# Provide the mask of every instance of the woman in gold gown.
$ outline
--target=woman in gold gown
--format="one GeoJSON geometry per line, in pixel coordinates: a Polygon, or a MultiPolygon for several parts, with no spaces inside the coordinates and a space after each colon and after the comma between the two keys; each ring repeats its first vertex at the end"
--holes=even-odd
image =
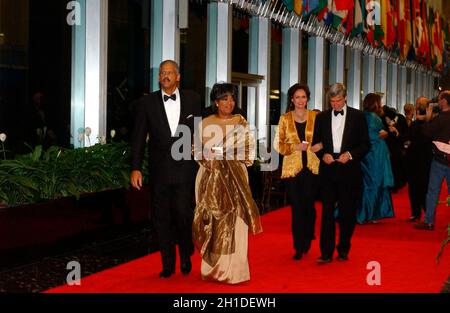
{"type": "Polygon", "coordinates": [[[292,228],[293,245],[295,252],[293,259],[300,260],[310,249],[314,234],[316,212],[314,202],[319,189],[318,178],[320,159],[316,154],[322,149],[322,144],[317,142],[318,140],[315,130],[315,121],[317,112],[308,109],[308,102],[310,98],[310,92],[308,86],[296,83],[288,91],[288,106],[287,113],[281,116],[274,141],[274,147],[280,154],[284,156],[283,160],[281,178],[286,180],[287,197],[292,209],[291,230],[292,228]]]}
{"type": "Polygon", "coordinates": [[[194,147],[195,158],[200,165],[196,180],[196,205],[193,224],[193,240],[202,257],[201,272],[203,280],[212,280],[232,284],[241,283],[250,279],[248,259],[248,232],[255,234],[262,232],[259,211],[253,199],[249,185],[246,167],[251,165],[255,157],[255,149],[254,138],[244,117],[238,114],[232,114],[236,104],[237,89],[234,85],[225,83],[215,84],[211,92],[211,99],[216,113],[202,120],[195,136],[196,140],[194,147]]]}

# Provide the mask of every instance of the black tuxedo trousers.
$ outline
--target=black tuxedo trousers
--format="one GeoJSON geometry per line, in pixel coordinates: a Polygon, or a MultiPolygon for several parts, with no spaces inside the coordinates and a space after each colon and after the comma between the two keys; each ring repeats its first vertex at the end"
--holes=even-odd
{"type": "Polygon", "coordinates": [[[341,153],[334,152],[332,129],[332,111],[328,110],[318,115],[316,119],[315,130],[318,135],[318,141],[322,142],[323,146],[323,150],[320,154],[321,159],[324,153],[332,155],[335,160],[339,158],[340,154],[349,152],[352,158],[346,164],[342,164],[336,161],[329,165],[325,164],[322,159],[319,171],[321,190],[321,196],[323,204],[320,245],[322,257],[327,258],[332,258],[335,247],[336,219],[339,225],[339,240],[337,249],[339,254],[348,254],[351,246],[350,242],[356,225],[356,213],[361,200],[362,190],[362,175],[360,162],[369,150],[370,146],[367,124],[365,118],[364,113],[351,107],[347,107],[345,118],[344,131],[342,137],[341,153]]]}
{"type": "Polygon", "coordinates": [[[323,206],[320,242],[322,256],[326,258],[331,258],[335,249],[336,220],[339,226],[339,239],[337,248],[338,254],[348,254],[351,247],[351,239],[355,228],[356,222],[357,209],[362,195],[362,177],[358,178],[353,175],[352,179],[348,179],[349,174],[347,173],[349,164],[343,165],[336,162],[330,165],[322,165],[323,174],[321,186],[321,195],[323,206]]]}
{"type": "Polygon", "coordinates": [[[179,247],[179,253],[181,262],[188,259],[194,253],[194,246],[192,240],[192,226],[194,206],[193,196],[194,184],[181,184],[155,184],[152,186],[151,201],[152,206],[151,219],[153,225],[157,233],[162,260],[163,268],[171,271],[175,271],[176,255],[175,247],[177,243],[179,247]]]}

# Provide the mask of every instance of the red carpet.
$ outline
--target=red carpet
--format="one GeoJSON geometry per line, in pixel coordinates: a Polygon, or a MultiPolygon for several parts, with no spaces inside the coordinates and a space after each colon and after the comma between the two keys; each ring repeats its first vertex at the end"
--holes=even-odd
{"type": "MultiPolygon", "coordinates": [[[[435,258],[442,242],[446,235],[447,226],[450,221],[450,208],[441,203],[437,208],[436,227],[435,231],[423,231],[413,229],[413,224],[405,221],[410,214],[406,187],[399,194],[393,195],[396,217],[382,221],[378,224],[358,225],[353,238],[349,261],[345,262],[334,261],[325,265],[317,265],[315,261],[319,254],[319,239],[315,240],[308,255],[298,262],[291,259],[293,253],[290,230],[290,210],[285,208],[264,215],[262,219],[264,232],[257,236],[250,236],[249,245],[249,257],[251,276],[251,281],[237,286],[202,281],[200,275],[200,258],[197,253],[193,258],[193,269],[190,275],[185,277],[178,272],[169,279],[159,279],[158,275],[161,266],[159,253],[155,253],[128,263],[82,279],[82,285],[77,287],[65,286],[50,290],[51,293],[219,293],[373,293],[385,292],[392,293],[432,293],[439,292],[450,273],[450,246],[446,248],[438,265],[435,258]],[[365,280],[370,271],[366,267],[370,261],[378,261],[381,266],[381,286],[369,286],[365,280]]],[[[315,230],[318,238],[320,228],[319,219],[315,230]]],[[[446,198],[446,190],[442,191],[441,201],[446,198]]],[[[318,209],[318,218],[322,214],[318,209]]]]}

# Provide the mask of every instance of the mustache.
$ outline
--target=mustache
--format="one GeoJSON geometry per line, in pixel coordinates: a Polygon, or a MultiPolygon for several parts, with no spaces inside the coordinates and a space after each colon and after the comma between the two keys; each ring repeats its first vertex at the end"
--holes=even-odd
{"type": "Polygon", "coordinates": [[[165,78],[161,81],[166,82],[171,82],[170,78],[165,78]]]}

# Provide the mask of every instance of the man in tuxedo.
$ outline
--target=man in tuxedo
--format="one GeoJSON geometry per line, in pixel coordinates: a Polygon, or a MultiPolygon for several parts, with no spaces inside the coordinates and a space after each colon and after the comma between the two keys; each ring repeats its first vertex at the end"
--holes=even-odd
{"type": "Polygon", "coordinates": [[[316,119],[315,130],[323,147],[321,154],[322,158],[319,170],[320,176],[323,207],[320,243],[321,257],[316,261],[320,264],[332,262],[335,245],[335,209],[338,208],[339,212],[338,218],[339,226],[338,260],[347,261],[351,243],[351,239],[356,223],[357,208],[361,198],[362,182],[362,174],[360,166],[360,162],[369,150],[370,145],[367,124],[363,112],[346,106],[347,94],[346,87],[342,84],[338,83],[331,86],[329,92],[329,100],[332,108],[318,115],[316,119]]]}
{"type": "Polygon", "coordinates": [[[408,133],[408,125],[406,119],[402,114],[398,113],[396,109],[385,105],[383,108],[383,114],[382,119],[385,130],[388,132],[388,136],[385,140],[390,153],[390,160],[394,177],[394,185],[392,191],[395,193],[406,185],[406,172],[404,156],[404,146],[408,133]]]}
{"type": "Polygon", "coordinates": [[[131,185],[139,190],[142,186],[142,177],[141,168],[146,142],[147,134],[149,139],[149,181],[151,185],[152,220],[158,237],[163,268],[159,276],[166,279],[175,273],[176,255],[176,242],[179,246],[180,264],[180,271],[187,276],[191,270],[191,263],[190,258],[194,250],[192,239],[193,203],[195,175],[197,167],[191,156],[191,139],[195,129],[194,121],[196,117],[201,118],[201,103],[199,94],[178,89],[180,78],[179,68],[177,63],[171,60],[167,60],[161,63],[159,70],[159,77],[160,89],[140,99],[136,110],[135,125],[132,140],[132,162],[131,185]],[[183,144],[181,148],[171,149],[175,143],[179,144],[181,138],[183,144]]]}

